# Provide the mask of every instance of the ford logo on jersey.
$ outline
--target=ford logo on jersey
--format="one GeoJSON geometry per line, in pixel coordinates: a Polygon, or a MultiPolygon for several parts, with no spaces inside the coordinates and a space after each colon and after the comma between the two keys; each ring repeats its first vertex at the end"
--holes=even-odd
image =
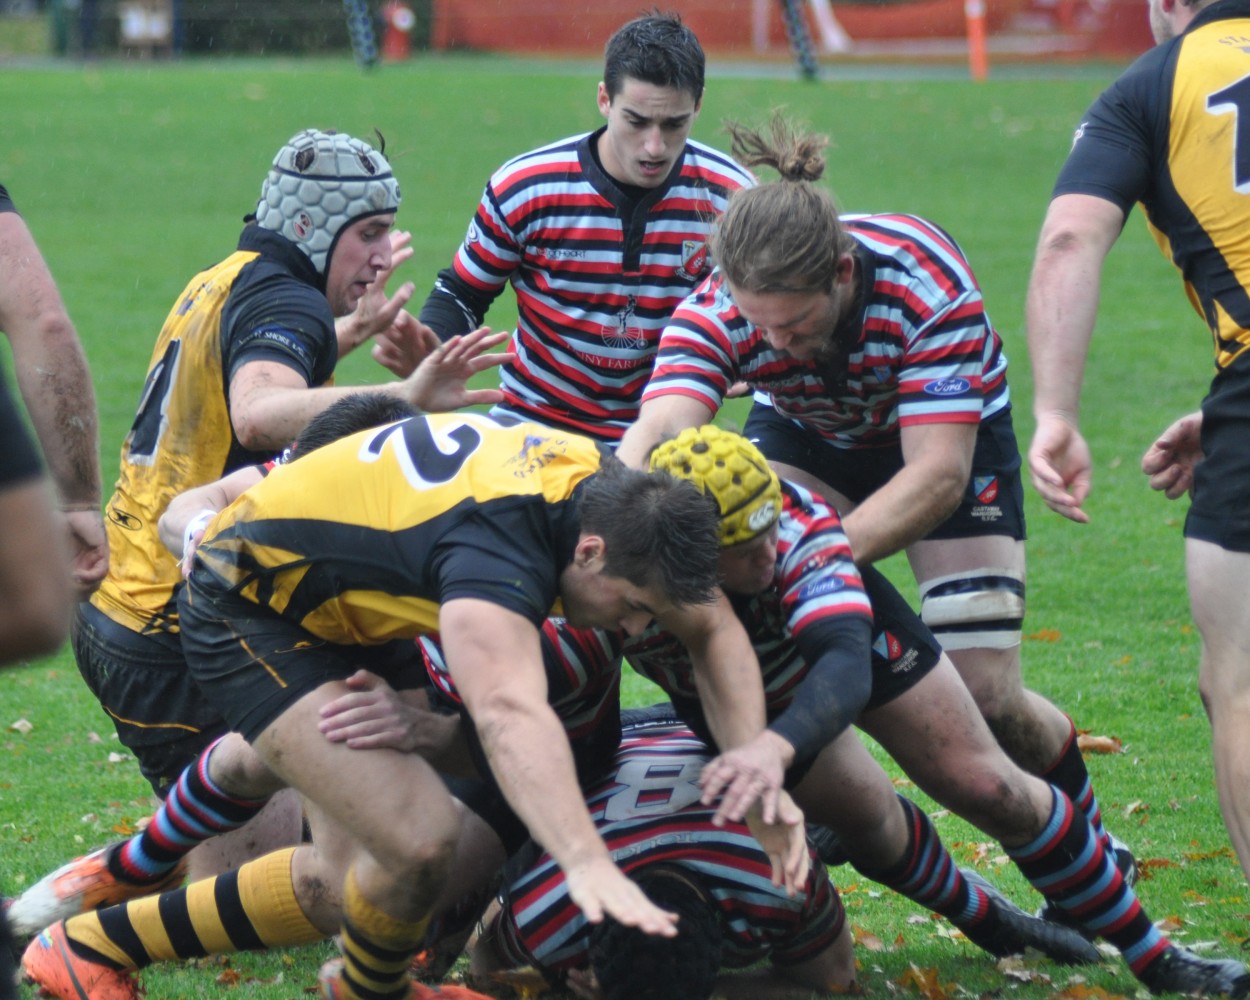
{"type": "Polygon", "coordinates": [[[803,586],[798,593],[798,600],[803,601],[834,593],[844,589],[846,585],[840,577],[834,576],[828,576],[803,586]]]}
{"type": "Polygon", "coordinates": [[[958,395],[969,390],[971,383],[966,379],[959,377],[950,377],[931,381],[924,385],[923,390],[926,394],[942,396],[958,395]]]}

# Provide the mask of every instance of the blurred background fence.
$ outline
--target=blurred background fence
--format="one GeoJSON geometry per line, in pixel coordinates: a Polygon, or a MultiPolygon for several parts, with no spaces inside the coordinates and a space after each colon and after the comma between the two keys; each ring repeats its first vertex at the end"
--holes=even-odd
{"type": "MultiPolygon", "coordinates": [[[[611,31],[646,7],[637,0],[362,0],[346,4],[341,0],[0,0],[0,58],[21,51],[21,31],[44,52],[73,57],[268,54],[305,54],[348,51],[352,47],[344,7],[358,6],[374,28],[378,51],[383,59],[403,59],[433,49],[597,57],[611,31]]],[[[826,0],[669,0],[659,6],[681,12],[712,56],[784,60],[803,44],[817,60],[912,57],[957,58],[967,46],[968,10],[982,10],[990,53],[1013,59],[1102,59],[1135,56],[1151,44],[1142,0],[883,0],[849,3],[826,0]]]]}

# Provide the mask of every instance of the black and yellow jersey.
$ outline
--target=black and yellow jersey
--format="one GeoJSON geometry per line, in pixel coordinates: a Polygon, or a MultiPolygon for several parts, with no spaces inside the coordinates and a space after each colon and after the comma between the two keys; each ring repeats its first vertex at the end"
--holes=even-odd
{"type": "Polygon", "coordinates": [[[578,536],[577,487],[600,468],[602,451],[591,439],[530,424],[501,425],[477,413],[421,416],[346,437],[275,469],[215,518],[198,550],[188,596],[192,602],[228,593],[263,606],[325,640],[341,644],[369,645],[436,631],[440,603],[455,598],[477,598],[503,606],[540,626],[549,614],[560,614],[559,575],[571,560],[578,536]]]}
{"type": "Polygon", "coordinates": [[[334,319],[308,258],[281,236],[252,226],[245,229],[234,254],[192,278],[167,316],[153,352],[135,419],[122,447],[120,475],[106,511],[110,557],[109,573],[91,602],[119,625],[140,633],[177,631],[175,593],[181,581],[179,564],[158,539],[158,519],[175,495],[272,456],[245,450],[235,436],[229,417],[228,387],[231,375],[246,361],[275,361],[297,370],[310,386],[329,383],[337,360],[334,319]]]}
{"type": "Polygon", "coordinates": [[[1198,13],[1184,33],[1142,55],[1092,106],[1082,122],[1053,193],[1094,195],[1117,203],[1127,213],[1135,202],[1142,202],[1155,240],[1181,272],[1189,298],[1213,333],[1216,368],[1223,369],[1250,346],[1250,0],[1222,0],[1198,13]]]}

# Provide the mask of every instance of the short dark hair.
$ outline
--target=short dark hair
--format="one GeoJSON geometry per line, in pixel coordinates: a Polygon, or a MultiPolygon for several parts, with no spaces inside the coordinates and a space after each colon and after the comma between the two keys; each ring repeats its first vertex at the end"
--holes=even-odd
{"type": "Polygon", "coordinates": [[[676,13],[654,11],[629,22],[615,32],[605,46],[604,84],[610,99],[614,99],[622,90],[626,78],[632,78],[660,87],[671,87],[691,95],[699,102],[704,92],[705,55],[697,38],[676,13]]]}
{"type": "Polygon", "coordinates": [[[605,1000],[706,1000],[712,995],[719,969],[723,936],[715,906],[697,882],[696,873],[671,865],[660,865],[642,869],[632,876],[657,906],[679,914],[678,933],[674,938],[651,935],[608,918],[592,928],[590,936],[590,960],[605,1000]]]}
{"type": "Polygon", "coordinates": [[[580,500],[580,531],[602,537],[606,548],[604,574],[626,579],[640,588],[656,584],[675,605],[706,604],[715,600],[718,585],[719,511],[716,502],[691,483],[664,473],[650,473],[627,467],[612,455],[605,455],[600,471],[585,481],[580,500]]]}
{"type": "Polygon", "coordinates": [[[417,415],[420,411],[399,397],[384,393],[372,393],[354,392],[337,400],[311,419],[300,432],[288,452],[288,462],[348,435],[417,415]]]}

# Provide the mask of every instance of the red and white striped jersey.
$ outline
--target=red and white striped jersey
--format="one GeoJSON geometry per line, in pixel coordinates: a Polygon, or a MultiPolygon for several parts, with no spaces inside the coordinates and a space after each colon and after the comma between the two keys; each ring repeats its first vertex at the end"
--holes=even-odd
{"type": "MultiPolygon", "coordinates": [[[[826,502],[795,484],[782,480],[783,507],[778,527],[775,583],[757,595],[728,595],[759,659],[769,720],[783,713],[811,667],[799,644],[804,630],[847,615],[872,620],[873,612],[838,514],[826,502]]],[[[699,696],[688,651],[675,636],[654,624],[640,634],[626,639],[623,652],[634,670],[656,683],[670,698],[689,709],[698,710],[699,696]]]]}
{"type": "Polygon", "coordinates": [[[856,240],[855,253],[862,286],[859,304],[861,334],[843,370],[832,372],[819,360],[799,360],[770,347],[762,333],[741,315],[719,270],[715,272],[677,309],[662,336],[652,378],[643,395],[644,400],[676,393],[697,399],[716,412],[733,382],[745,381],[756,390],[755,400],[817,431],[836,448],[872,447],[895,442],[902,425],[932,423],[974,423],[988,419],[1008,406],[1007,365],[1000,338],[985,312],[981,290],[960,248],[944,230],[918,217],[907,215],[853,215],[842,218],[847,232],[856,240]]]}
{"type": "Polygon", "coordinates": [[[490,303],[510,281],[517,299],[518,321],[511,347],[518,360],[501,370],[502,412],[614,442],[635,419],[663,327],[674,309],[710,271],[707,242],[714,219],[724,212],[731,191],[754,184],[752,175],[726,155],[692,140],[665,183],[654,189],[623,191],[599,164],[592,149],[603,130],[557,142],[512,159],[492,176],[452,266],[442,272],[420,317],[444,337],[479,326],[490,303]]]}
{"type": "MultiPolygon", "coordinates": [[[[824,866],[814,856],[808,881],[794,899],[771,883],[769,860],[744,824],[730,822],[719,828],[710,822],[716,806],[701,806],[698,776],[708,758],[706,747],[680,722],[660,722],[627,727],[613,772],[587,794],[588,808],[616,863],[628,873],[659,862],[688,869],[702,882],[718,909],[723,931],[722,966],[743,967],[767,957],[780,964],[797,964],[818,955],[838,937],[846,917],[824,866]]],[[[500,924],[500,946],[511,961],[551,970],[588,966],[589,927],[582,912],[571,899],[563,873],[548,854],[544,854],[505,886],[505,912],[500,924]]]]}

